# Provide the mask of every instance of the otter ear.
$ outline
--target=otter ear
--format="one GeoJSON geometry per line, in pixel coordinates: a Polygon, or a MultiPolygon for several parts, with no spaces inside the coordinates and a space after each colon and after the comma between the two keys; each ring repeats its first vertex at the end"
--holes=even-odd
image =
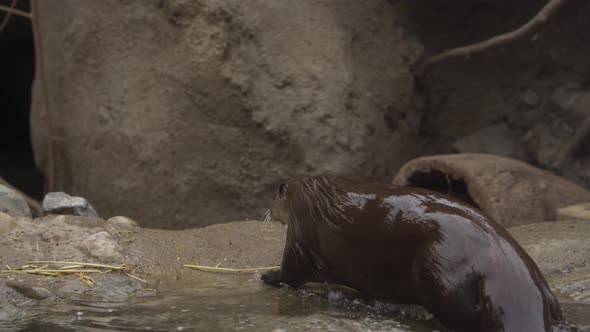
{"type": "Polygon", "coordinates": [[[279,198],[283,198],[285,196],[287,189],[287,185],[283,183],[282,182],[279,186],[278,191],[278,196],[279,198]]]}

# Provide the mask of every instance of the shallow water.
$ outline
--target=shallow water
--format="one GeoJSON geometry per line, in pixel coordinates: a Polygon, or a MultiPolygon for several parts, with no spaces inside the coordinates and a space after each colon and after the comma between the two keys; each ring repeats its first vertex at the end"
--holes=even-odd
{"type": "Polygon", "coordinates": [[[168,282],[160,285],[158,291],[150,295],[137,296],[125,302],[86,300],[60,302],[49,305],[41,304],[21,307],[24,316],[16,320],[0,322],[0,330],[19,331],[247,331],[432,331],[437,328],[431,320],[420,322],[407,316],[416,314],[411,308],[385,304],[359,298],[351,292],[327,286],[318,286],[297,290],[262,287],[257,276],[211,274],[203,273],[199,279],[191,282],[168,282]]]}
{"type": "MultiPolygon", "coordinates": [[[[427,314],[412,307],[391,305],[360,298],[354,293],[334,287],[314,286],[299,290],[262,287],[256,276],[203,274],[200,279],[189,282],[176,282],[164,283],[151,295],[137,296],[130,300],[122,302],[100,300],[84,300],[60,302],[49,305],[43,304],[21,307],[25,315],[17,320],[0,322],[0,331],[277,331],[413,331],[418,332],[442,330],[427,314]]],[[[583,306],[574,308],[584,317],[589,308],[583,306]]]]}

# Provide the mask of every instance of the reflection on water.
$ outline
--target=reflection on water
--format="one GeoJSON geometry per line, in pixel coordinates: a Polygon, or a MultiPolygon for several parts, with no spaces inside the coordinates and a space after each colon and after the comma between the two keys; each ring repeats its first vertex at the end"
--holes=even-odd
{"type": "Polygon", "coordinates": [[[162,285],[159,291],[149,296],[139,296],[127,302],[75,301],[24,307],[25,316],[15,321],[0,322],[0,331],[278,331],[430,331],[443,329],[420,310],[381,303],[363,299],[349,292],[327,287],[310,287],[301,290],[277,289],[260,286],[260,282],[248,276],[222,275],[209,274],[201,280],[190,284],[177,282],[162,285]]]}
{"type": "Polygon", "coordinates": [[[564,315],[569,322],[586,328],[585,331],[590,331],[590,313],[590,303],[569,302],[560,300],[560,302],[564,315]]]}
{"type": "Polygon", "coordinates": [[[127,302],[73,301],[24,307],[25,316],[15,321],[0,322],[0,330],[15,331],[433,331],[437,327],[430,321],[416,322],[401,315],[398,307],[361,299],[349,293],[324,287],[312,287],[296,291],[288,289],[278,289],[260,286],[260,281],[243,276],[209,275],[195,283],[174,283],[162,285],[157,294],[137,297],[127,302]]]}

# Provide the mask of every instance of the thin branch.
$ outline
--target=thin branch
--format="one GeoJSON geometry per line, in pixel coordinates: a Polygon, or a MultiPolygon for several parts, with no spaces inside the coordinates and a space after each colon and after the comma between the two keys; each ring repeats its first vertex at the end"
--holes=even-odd
{"type": "Polygon", "coordinates": [[[40,202],[32,198],[9,183],[4,179],[0,177],[0,184],[1,184],[13,190],[22,197],[23,197],[31,209],[32,211],[33,216],[42,216],[43,214],[42,206],[40,202]]]}
{"type": "Polygon", "coordinates": [[[234,268],[226,268],[210,266],[184,264],[183,267],[199,270],[215,272],[250,272],[263,271],[276,270],[280,270],[280,266],[272,266],[252,268],[244,268],[240,269],[234,268]]]}
{"type": "MultiPolygon", "coordinates": [[[[6,12],[6,14],[3,20],[0,24],[0,33],[2,32],[8,23],[12,15],[12,13],[8,12],[6,12]]],[[[15,8],[18,1],[19,0],[12,0],[12,2],[10,6],[10,8],[14,9],[15,8]]]]}
{"type": "Polygon", "coordinates": [[[414,66],[413,71],[416,76],[420,76],[426,72],[430,67],[439,62],[458,56],[466,56],[486,50],[493,47],[514,41],[528,34],[544,23],[569,0],[550,0],[534,17],[514,31],[499,35],[478,43],[456,48],[446,50],[436,55],[429,57],[422,61],[420,61],[414,66]]]}
{"type": "Polygon", "coordinates": [[[43,106],[41,110],[41,118],[44,120],[47,132],[47,147],[48,151],[47,178],[47,186],[46,190],[50,192],[55,190],[55,169],[56,165],[55,156],[55,138],[51,113],[49,110],[49,99],[47,83],[43,58],[43,52],[41,38],[41,30],[39,24],[38,0],[31,0],[31,18],[34,41],[35,47],[36,67],[35,71],[38,82],[41,86],[41,93],[43,102],[43,106]]]}
{"type": "MultiPolygon", "coordinates": [[[[15,15],[31,19],[32,16],[31,13],[29,13],[13,8],[13,6],[9,7],[8,6],[0,5],[0,11],[3,11],[9,14],[15,15]]],[[[13,4],[15,3],[14,1],[13,4]]]]}

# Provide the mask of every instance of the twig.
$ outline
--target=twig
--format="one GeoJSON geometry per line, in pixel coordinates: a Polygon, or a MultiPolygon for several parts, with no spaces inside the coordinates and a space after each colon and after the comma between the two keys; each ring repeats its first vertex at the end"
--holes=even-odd
{"type": "Polygon", "coordinates": [[[507,33],[496,36],[481,42],[461,47],[450,49],[421,61],[414,65],[413,71],[416,76],[420,76],[427,72],[430,67],[437,63],[453,57],[462,56],[468,56],[474,53],[480,52],[499,45],[514,41],[526,35],[548,20],[550,16],[554,14],[561,7],[569,0],[550,0],[533,18],[515,30],[507,33]]]}
{"type": "Polygon", "coordinates": [[[86,274],[91,274],[95,273],[100,274],[105,274],[110,273],[116,270],[120,271],[132,278],[146,283],[147,281],[131,274],[133,269],[123,264],[117,266],[104,264],[80,262],[60,261],[30,261],[19,269],[11,269],[8,265],[6,270],[0,270],[0,274],[28,274],[48,276],[57,277],[57,276],[74,275],[78,276],[80,280],[88,286],[91,287],[97,282],[94,279],[86,274]],[[48,268],[51,265],[65,265],[58,268],[48,268]],[[37,266],[37,264],[44,264],[41,266],[37,266]]]}
{"type": "Polygon", "coordinates": [[[183,267],[200,270],[206,271],[219,272],[253,272],[258,271],[279,270],[280,266],[261,267],[257,268],[246,268],[242,269],[230,268],[225,268],[209,266],[196,265],[184,264],[183,267]]]}
{"type": "Polygon", "coordinates": [[[103,264],[95,263],[77,262],[67,261],[28,261],[27,264],[45,264],[68,265],[75,265],[79,266],[90,267],[105,268],[115,270],[129,270],[129,267],[128,267],[124,264],[116,266],[114,265],[103,264]]]}
{"type": "MultiPolygon", "coordinates": [[[[0,24],[0,34],[4,29],[5,27],[8,23],[12,15],[12,13],[10,12],[6,12],[6,14],[3,20],[0,24]]],[[[15,8],[18,1],[19,0],[12,0],[11,5],[10,3],[10,8],[14,9],[15,8]]]]}
{"type": "Polygon", "coordinates": [[[10,14],[19,16],[31,19],[32,17],[31,13],[29,13],[13,8],[15,4],[15,2],[14,0],[10,7],[2,5],[0,5],[0,11],[5,11],[9,16],[10,14]]]}
{"type": "Polygon", "coordinates": [[[89,287],[91,287],[95,285],[96,284],[95,280],[91,277],[84,275],[83,271],[78,274],[79,278],[79,280],[86,284],[89,287]]]}
{"type": "Polygon", "coordinates": [[[16,270],[0,270],[0,273],[7,274],[51,274],[59,275],[60,274],[77,274],[82,272],[85,273],[103,273],[103,270],[93,269],[71,269],[67,270],[55,269],[38,269],[20,270],[16,270]]]}
{"type": "Polygon", "coordinates": [[[129,273],[126,273],[127,276],[134,279],[144,283],[147,283],[147,280],[144,279],[129,273]]]}
{"type": "Polygon", "coordinates": [[[35,216],[42,216],[43,211],[42,208],[41,203],[36,200],[32,198],[9,183],[4,179],[0,177],[0,184],[1,184],[8,187],[13,190],[18,194],[23,197],[34,213],[32,214],[35,216]]]}
{"type": "Polygon", "coordinates": [[[41,38],[41,31],[39,21],[38,0],[31,0],[31,20],[35,47],[36,65],[36,78],[41,86],[42,99],[44,104],[41,111],[41,117],[44,121],[46,126],[47,134],[48,163],[47,168],[47,186],[46,190],[50,192],[55,190],[55,145],[55,137],[53,129],[53,124],[50,111],[49,110],[49,101],[47,83],[45,73],[46,73],[43,60],[43,52],[41,38]]]}

